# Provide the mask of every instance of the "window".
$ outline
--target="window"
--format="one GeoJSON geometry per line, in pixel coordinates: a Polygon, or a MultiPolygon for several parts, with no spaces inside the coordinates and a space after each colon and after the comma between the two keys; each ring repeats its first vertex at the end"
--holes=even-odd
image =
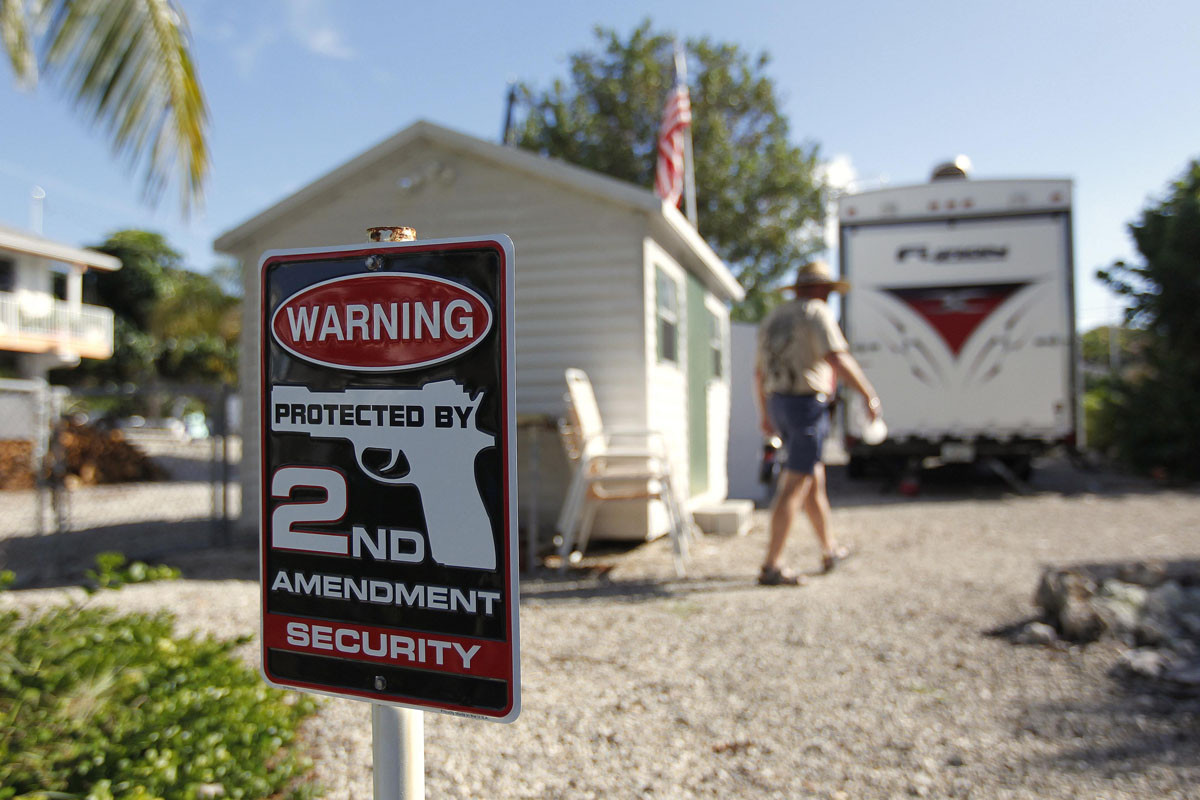
{"type": "Polygon", "coordinates": [[[51,273],[51,293],[56,300],[63,301],[67,300],[67,294],[68,276],[61,272],[55,271],[51,273]]]}
{"type": "Polygon", "coordinates": [[[15,265],[12,260],[0,258],[0,292],[13,292],[15,285],[15,265]]]}
{"type": "Polygon", "coordinates": [[[679,363],[678,349],[678,301],[679,289],[677,284],[662,268],[655,267],[656,289],[657,353],[659,362],[679,363]]]}
{"type": "Polygon", "coordinates": [[[86,304],[97,305],[105,305],[97,285],[99,276],[102,274],[99,270],[88,270],[82,274],[81,285],[81,292],[82,302],[86,304]]]}
{"type": "Polygon", "coordinates": [[[711,352],[712,366],[712,378],[721,378],[723,374],[723,341],[721,319],[709,309],[708,315],[709,335],[709,344],[711,352]]]}

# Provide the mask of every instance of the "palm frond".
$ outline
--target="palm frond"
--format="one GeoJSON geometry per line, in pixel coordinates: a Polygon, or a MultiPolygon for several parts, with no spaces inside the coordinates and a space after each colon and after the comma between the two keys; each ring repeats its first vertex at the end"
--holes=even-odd
{"type": "Polygon", "coordinates": [[[8,56],[10,63],[19,83],[30,87],[36,83],[37,75],[36,61],[34,57],[24,0],[0,0],[0,40],[8,56]]]}
{"type": "MultiPolygon", "coordinates": [[[[146,200],[157,203],[175,168],[180,188],[180,203],[185,215],[201,202],[209,165],[207,138],[208,113],[191,56],[185,19],[170,0],[44,0],[38,12],[39,58],[43,74],[60,81],[76,105],[110,136],[114,150],[134,168],[142,170],[146,200]]],[[[0,0],[7,5],[20,0],[0,0]]]]}

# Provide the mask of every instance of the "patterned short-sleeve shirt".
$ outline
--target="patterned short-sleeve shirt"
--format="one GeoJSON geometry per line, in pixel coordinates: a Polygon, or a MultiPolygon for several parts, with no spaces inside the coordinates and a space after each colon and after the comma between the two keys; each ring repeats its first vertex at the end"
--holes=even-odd
{"type": "Polygon", "coordinates": [[[759,328],[756,366],[762,373],[765,393],[801,394],[832,393],[834,380],[833,367],[824,359],[830,353],[848,351],[848,345],[829,306],[820,299],[798,299],[777,307],[764,319],[759,328]]]}

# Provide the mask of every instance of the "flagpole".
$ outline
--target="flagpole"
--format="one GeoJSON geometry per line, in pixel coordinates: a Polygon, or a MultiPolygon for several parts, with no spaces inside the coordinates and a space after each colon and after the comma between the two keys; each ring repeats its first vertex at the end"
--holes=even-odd
{"type": "Polygon", "coordinates": [[[685,165],[685,203],[686,215],[693,227],[698,229],[694,169],[694,165],[692,153],[692,141],[691,126],[689,125],[685,131],[684,153],[685,165]]]}
{"type": "MultiPolygon", "coordinates": [[[[692,141],[692,127],[689,123],[684,130],[684,190],[685,212],[690,222],[698,231],[693,152],[692,141]]],[[[675,45],[675,67],[677,84],[686,84],[687,78],[686,57],[684,51],[676,40],[675,45]]]]}

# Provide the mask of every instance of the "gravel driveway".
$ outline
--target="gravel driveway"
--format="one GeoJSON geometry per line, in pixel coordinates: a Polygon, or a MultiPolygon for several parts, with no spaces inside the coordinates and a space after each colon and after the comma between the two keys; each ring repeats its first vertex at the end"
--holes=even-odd
{"type": "MultiPolygon", "coordinates": [[[[909,797],[1036,798],[1195,798],[1200,781],[1200,701],[1129,692],[1107,674],[1119,651],[1111,643],[1073,649],[1016,646],[985,632],[1033,615],[1032,595],[1042,565],[1200,555],[1200,494],[1053,468],[1038,476],[1031,496],[1014,496],[995,484],[933,483],[917,499],[882,493],[877,482],[847,484],[833,475],[835,529],[858,553],[835,572],[799,588],[759,588],[753,579],[765,545],[764,514],[746,538],[705,538],[684,581],[673,578],[666,542],[588,557],[580,574],[525,579],[522,586],[523,714],[511,726],[425,714],[426,796],[490,798],[885,798],[909,797]]],[[[184,613],[183,624],[223,634],[256,630],[258,614],[254,553],[194,554],[181,563],[192,579],[113,592],[103,599],[131,609],[166,605],[184,613]]],[[[371,797],[369,708],[366,704],[330,699],[310,727],[309,737],[328,799],[371,797]]],[[[813,537],[801,527],[789,543],[789,555],[799,568],[817,567],[813,537]]],[[[0,603],[42,604],[62,595],[62,590],[10,592],[0,603]]]]}

